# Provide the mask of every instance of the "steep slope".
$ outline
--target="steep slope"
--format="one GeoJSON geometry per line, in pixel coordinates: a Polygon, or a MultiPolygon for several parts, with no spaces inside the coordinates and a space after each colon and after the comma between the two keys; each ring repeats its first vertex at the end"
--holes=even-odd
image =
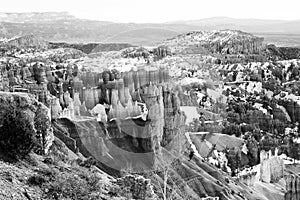
{"type": "MultiPolygon", "coordinates": [[[[95,162],[91,158],[87,159],[79,153],[75,154],[76,149],[69,148],[60,140],[53,136],[50,120],[48,115],[49,109],[44,105],[36,100],[32,95],[24,93],[8,93],[0,92],[0,169],[0,200],[7,200],[15,199],[22,200],[26,199],[31,200],[46,199],[44,200],[65,199],[109,199],[122,200],[130,198],[138,199],[151,200],[157,199],[156,195],[154,194],[150,180],[140,176],[135,176],[131,175],[116,179],[110,176],[94,166],[95,162]]],[[[89,147],[97,147],[99,140],[95,137],[88,137],[87,135],[81,139],[89,147]]],[[[86,131],[85,123],[78,123],[83,128],[77,127],[81,131],[86,131]]],[[[80,145],[80,142],[73,131],[69,131],[74,135],[80,145]]],[[[94,153],[101,153],[103,150],[96,149],[94,153]]],[[[92,123],[87,124],[89,127],[92,123]]],[[[95,130],[91,129],[90,133],[95,130]]]]}
{"type": "Polygon", "coordinates": [[[44,105],[36,100],[33,95],[29,95],[25,93],[18,93],[0,92],[0,154],[4,153],[6,155],[17,158],[26,156],[32,149],[37,153],[42,154],[47,154],[54,138],[51,126],[49,113],[49,109],[44,105]]]}
{"type": "MultiPolygon", "coordinates": [[[[154,157],[153,152],[146,152],[142,153],[141,148],[139,152],[136,148],[132,137],[126,136],[126,132],[117,134],[120,136],[115,135],[110,138],[103,125],[92,119],[88,120],[88,119],[80,121],[71,121],[67,119],[60,119],[57,124],[54,124],[54,134],[63,141],[76,141],[72,143],[65,142],[72,149],[78,150],[86,157],[93,157],[98,161],[96,165],[110,174],[119,176],[121,171],[130,169],[134,171],[146,171],[151,169],[154,164],[154,157]],[[63,134],[58,134],[60,128],[66,130],[63,134]]],[[[130,120],[127,120],[122,127],[126,126],[132,130],[136,126],[128,124],[134,122],[130,120]]],[[[109,128],[110,132],[118,132],[116,124],[111,124],[109,128]]]]}
{"type": "Polygon", "coordinates": [[[296,59],[300,59],[300,48],[292,47],[277,47],[274,45],[268,45],[265,51],[266,56],[267,56],[272,60],[283,60],[296,59]]]}
{"type": "Polygon", "coordinates": [[[205,161],[195,157],[190,162],[186,154],[176,158],[169,152],[165,152],[164,164],[169,160],[173,160],[166,170],[163,170],[159,172],[153,173],[148,176],[152,181],[158,194],[161,195],[160,186],[158,185],[163,185],[165,175],[167,175],[168,189],[168,194],[175,199],[194,199],[219,197],[220,200],[240,200],[244,199],[255,200],[275,200],[273,199],[283,200],[285,189],[279,190],[278,187],[283,188],[278,184],[262,183],[252,186],[248,185],[237,178],[233,178],[226,173],[225,173],[220,169],[205,161]],[[275,199],[272,195],[276,195],[275,199]]]}

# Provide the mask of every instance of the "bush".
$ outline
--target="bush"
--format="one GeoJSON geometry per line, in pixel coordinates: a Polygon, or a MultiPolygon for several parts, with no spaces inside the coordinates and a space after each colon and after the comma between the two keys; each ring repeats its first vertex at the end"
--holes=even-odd
{"type": "Polygon", "coordinates": [[[32,116],[30,112],[18,111],[12,108],[3,109],[5,113],[3,116],[2,122],[0,128],[0,145],[1,149],[7,153],[10,157],[17,158],[23,157],[31,151],[34,146],[35,137],[35,130],[34,126],[32,122],[32,116]]]}
{"type": "Polygon", "coordinates": [[[231,135],[235,135],[236,137],[240,137],[241,135],[241,131],[239,125],[231,124],[222,129],[222,134],[231,135]]]}
{"type": "Polygon", "coordinates": [[[257,128],[252,124],[245,124],[247,125],[242,125],[241,128],[241,132],[244,134],[248,132],[252,132],[257,128]]]}
{"type": "Polygon", "coordinates": [[[236,124],[240,123],[240,115],[234,112],[231,111],[227,113],[227,118],[228,122],[233,123],[238,123],[236,124]]]}
{"type": "Polygon", "coordinates": [[[32,185],[41,185],[46,182],[46,180],[43,176],[39,175],[35,175],[28,178],[28,183],[32,185]]]}
{"type": "Polygon", "coordinates": [[[100,178],[98,177],[96,173],[92,172],[90,174],[84,173],[78,174],[80,175],[75,174],[63,173],[57,176],[56,180],[52,182],[47,185],[48,191],[47,195],[49,195],[51,199],[52,198],[57,199],[68,198],[72,199],[91,200],[96,200],[101,199],[102,183],[100,182],[100,178]]]}

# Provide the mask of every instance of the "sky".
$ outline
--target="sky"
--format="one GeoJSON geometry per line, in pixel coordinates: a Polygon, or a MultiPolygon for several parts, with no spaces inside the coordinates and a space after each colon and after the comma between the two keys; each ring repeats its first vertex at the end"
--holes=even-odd
{"type": "Polygon", "coordinates": [[[191,20],[221,16],[237,18],[275,19],[292,20],[300,20],[300,0],[7,0],[3,0],[0,4],[0,12],[39,12],[66,11],[79,18],[94,19],[103,21],[124,22],[147,23],[151,22],[155,23],[182,20],[191,20]]]}

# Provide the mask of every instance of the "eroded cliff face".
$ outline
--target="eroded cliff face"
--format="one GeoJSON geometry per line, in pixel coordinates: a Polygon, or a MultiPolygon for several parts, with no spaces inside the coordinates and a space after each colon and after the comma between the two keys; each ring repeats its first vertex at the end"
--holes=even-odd
{"type": "MultiPolygon", "coordinates": [[[[185,115],[180,109],[180,100],[177,94],[175,86],[170,82],[168,72],[163,69],[152,69],[150,70],[140,69],[136,71],[119,72],[114,70],[101,73],[80,73],[73,77],[73,84],[69,85],[73,88],[68,90],[63,86],[52,105],[52,111],[57,120],[54,124],[55,130],[55,135],[65,142],[69,148],[73,150],[78,148],[84,156],[91,156],[100,162],[98,166],[104,169],[104,165],[109,167],[118,171],[124,171],[128,170],[137,171],[146,171],[153,170],[160,161],[156,159],[161,157],[162,146],[169,150],[176,150],[172,153],[182,153],[184,142],[185,115]],[[96,115],[99,122],[87,116],[89,112],[96,115]],[[58,120],[62,117],[66,117],[70,120],[58,120]],[[121,161],[119,162],[113,161],[112,159],[121,161]],[[54,113],[59,111],[61,114],[54,113]],[[86,138],[95,138],[90,140],[86,138]],[[60,128],[61,124],[64,128],[60,128]],[[68,130],[64,133],[64,129],[68,130]]],[[[109,174],[111,170],[107,168],[109,174]]]]}
{"type": "Polygon", "coordinates": [[[283,159],[282,159],[275,155],[276,156],[268,156],[272,153],[268,152],[266,152],[262,150],[260,154],[261,159],[260,174],[260,179],[262,182],[269,183],[274,183],[278,182],[278,180],[282,178],[284,174],[284,164],[283,159]]]}
{"type": "Polygon", "coordinates": [[[287,191],[285,195],[285,200],[296,200],[300,199],[300,179],[299,175],[291,174],[285,176],[286,185],[286,189],[287,191]]]}
{"type": "Polygon", "coordinates": [[[257,54],[261,52],[264,48],[263,41],[264,39],[245,32],[232,30],[222,30],[220,31],[204,31],[192,32],[185,34],[179,35],[171,39],[165,41],[163,44],[170,47],[172,51],[179,53],[209,53],[233,54],[257,54]]]}
{"type": "MultiPolygon", "coordinates": [[[[173,153],[181,153],[184,141],[184,132],[185,118],[184,113],[180,111],[180,102],[175,86],[171,83],[167,69],[150,67],[121,72],[114,70],[108,70],[101,73],[81,71],[75,66],[58,66],[56,70],[37,62],[33,66],[29,66],[27,75],[20,78],[21,83],[28,81],[29,92],[35,93],[39,100],[50,107],[55,136],[62,140],[72,152],[79,152],[86,157],[92,157],[97,161],[96,165],[110,174],[119,175],[123,171],[142,172],[154,170],[157,163],[161,164],[157,158],[161,156],[163,148],[177,151],[173,153]]],[[[157,49],[157,56],[166,56],[165,49],[157,49]]]]}
{"type": "Polygon", "coordinates": [[[50,147],[54,138],[51,126],[49,109],[41,103],[40,103],[31,95],[23,93],[12,93],[0,92],[0,148],[4,150],[8,155],[15,157],[27,155],[32,149],[37,153],[42,154],[47,154],[50,147]]]}
{"type": "Polygon", "coordinates": [[[160,143],[162,139],[163,135],[164,122],[164,108],[163,101],[162,90],[161,86],[157,86],[150,84],[149,86],[145,87],[142,89],[140,94],[148,109],[148,118],[150,122],[149,126],[147,126],[147,132],[150,133],[152,142],[153,142],[151,146],[152,146],[151,150],[155,152],[156,151],[160,149],[160,143]]]}
{"type": "Polygon", "coordinates": [[[178,154],[183,152],[182,151],[184,147],[185,139],[184,135],[185,131],[185,125],[186,117],[183,111],[180,110],[180,99],[179,99],[177,91],[174,90],[171,85],[167,85],[163,87],[163,91],[164,99],[163,97],[164,109],[164,117],[165,121],[164,128],[164,132],[161,144],[164,147],[168,150],[176,150],[178,154]]]}
{"type": "Polygon", "coordinates": [[[249,186],[253,186],[255,182],[257,172],[251,172],[253,173],[246,174],[239,177],[239,181],[240,181],[246,185],[249,186]]]}

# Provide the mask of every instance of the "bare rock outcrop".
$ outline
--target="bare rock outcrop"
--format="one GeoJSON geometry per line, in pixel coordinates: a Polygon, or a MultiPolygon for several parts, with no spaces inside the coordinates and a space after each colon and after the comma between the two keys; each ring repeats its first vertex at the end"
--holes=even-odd
{"type": "Polygon", "coordinates": [[[300,179],[299,175],[291,174],[285,176],[286,185],[286,189],[287,191],[285,195],[285,200],[296,200],[300,199],[300,179]]]}
{"type": "Polygon", "coordinates": [[[257,172],[250,172],[252,173],[245,174],[240,176],[239,179],[241,182],[248,186],[253,186],[255,181],[255,179],[257,172]]]}
{"type": "Polygon", "coordinates": [[[180,100],[177,93],[172,88],[168,86],[167,86],[163,88],[163,93],[164,99],[163,97],[164,111],[164,120],[165,118],[164,132],[161,145],[169,149],[177,149],[178,152],[182,151],[181,150],[181,149],[177,147],[183,147],[183,143],[186,141],[183,138],[185,130],[185,123],[186,117],[183,111],[180,110],[180,100]],[[176,148],[174,148],[175,146],[176,144],[176,148]]]}
{"type": "Polygon", "coordinates": [[[269,183],[274,183],[278,182],[279,179],[283,177],[284,173],[284,163],[282,159],[277,156],[272,156],[270,157],[266,156],[270,154],[270,153],[263,151],[261,151],[261,156],[260,179],[262,182],[269,183]]]}
{"type": "Polygon", "coordinates": [[[222,30],[220,31],[197,31],[179,35],[171,39],[165,41],[163,44],[171,48],[171,51],[185,53],[197,53],[206,52],[226,54],[257,54],[261,52],[264,48],[263,41],[264,39],[245,32],[234,30],[222,30]],[[179,46],[181,48],[175,48],[179,46]]]}

